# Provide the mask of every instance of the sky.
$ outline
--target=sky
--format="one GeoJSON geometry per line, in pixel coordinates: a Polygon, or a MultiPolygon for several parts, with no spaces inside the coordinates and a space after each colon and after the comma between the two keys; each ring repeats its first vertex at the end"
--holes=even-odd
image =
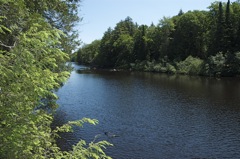
{"type": "Polygon", "coordinates": [[[82,0],[78,15],[84,19],[77,25],[77,29],[79,32],[80,38],[83,44],[88,44],[97,39],[101,39],[104,33],[109,27],[114,28],[116,24],[127,17],[131,17],[133,21],[141,25],[141,24],[150,25],[151,23],[158,24],[160,20],[164,17],[171,17],[178,14],[181,8],[185,12],[192,10],[208,10],[207,8],[211,3],[217,0],[164,0],[166,1],[160,0],[82,0]]]}

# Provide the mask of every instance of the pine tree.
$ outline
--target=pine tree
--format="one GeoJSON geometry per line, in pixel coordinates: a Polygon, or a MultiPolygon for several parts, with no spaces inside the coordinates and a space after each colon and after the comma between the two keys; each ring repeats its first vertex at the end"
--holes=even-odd
{"type": "Polygon", "coordinates": [[[237,30],[235,38],[235,42],[234,51],[239,51],[240,49],[240,16],[238,22],[237,30]]]}
{"type": "Polygon", "coordinates": [[[215,53],[216,53],[220,52],[224,50],[224,24],[225,26],[224,16],[222,2],[219,2],[218,16],[217,25],[217,29],[215,35],[215,40],[214,38],[215,44],[214,44],[215,46],[215,53]]]}
{"type": "Polygon", "coordinates": [[[178,14],[178,16],[180,16],[184,14],[183,10],[181,8],[178,14]]]}
{"type": "Polygon", "coordinates": [[[147,55],[146,45],[145,38],[145,33],[146,27],[143,25],[139,27],[139,29],[134,38],[135,39],[134,44],[133,53],[135,57],[136,60],[138,60],[142,61],[146,59],[147,55]]]}
{"type": "Polygon", "coordinates": [[[233,27],[231,18],[230,7],[230,0],[228,0],[226,8],[225,19],[225,27],[224,44],[225,42],[224,51],[226,52],[230,52],[234,49],[232,47],[233,39],[233,27]]]}

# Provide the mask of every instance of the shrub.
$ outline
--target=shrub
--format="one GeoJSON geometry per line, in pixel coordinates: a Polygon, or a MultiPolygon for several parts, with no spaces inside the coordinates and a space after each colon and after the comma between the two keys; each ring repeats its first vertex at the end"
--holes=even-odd
{"type": "Polygon", "coordinates": [[[162,65],[163,64],[160,63],[156,64],[153,68],[154,71],[157,72],[162,72],[162,65]]]}
{"type": "Polygon", "coordinates": [[[166,70],[168,73],[175,74],[176,72],[176,68],[172,65],[168,63],[166,65],[166,70]]]}
{"type": "Polygon", "coordinates": [[[218,53],[214,56],[210,56],[208,59],[208,63],[205,65],[209,67],[206,68],[206,72],[210,73],[209,74],[209,75],[214,76],[222,76],[222,74],[224,71],[226,66],[227,66],[226,64],[227,58],[225,54],[221,52],[218,53]]]}
{"type": "Polygon", "coordinates": [[[178,73],[185,74],[196,75],[200,74],[203,67],[204,61],[198,58],[195,58],[191,56],[188,56],[185,60],[180,62],[176,64],[178,69],[178,73]]]}

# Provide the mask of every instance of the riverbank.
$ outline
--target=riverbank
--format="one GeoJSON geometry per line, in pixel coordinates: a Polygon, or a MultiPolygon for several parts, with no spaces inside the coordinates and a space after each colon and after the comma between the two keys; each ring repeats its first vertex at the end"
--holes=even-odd
{"type": "Polygon", "coordinates": [[[125,71],[129,71],[152,72],[158,73],[175,74],[192,75],[196,76],[217,77],[239,77],[240,73],[240,58],[238,58],[239,54],[240,53],[236,54],[232,63],[229,63],[227,59],[228,59],[227,55],[225,55],[221,53],[220,53],[215,56],[212,56],[207,59],[209,60],[202,60],[202,59],[190,56],[188,57],[183,61],[178,61],[180,62],[175,61],[171,62],[170,61],[165,59],[166,60],[152,61],[146,61],[148,60],[141,61],[137,61],[134,63],[127,64],[119,66],[109,67],[99,65],[89,64],[87,65],[93,70],[107,70],[112,72],[125,71]]]}

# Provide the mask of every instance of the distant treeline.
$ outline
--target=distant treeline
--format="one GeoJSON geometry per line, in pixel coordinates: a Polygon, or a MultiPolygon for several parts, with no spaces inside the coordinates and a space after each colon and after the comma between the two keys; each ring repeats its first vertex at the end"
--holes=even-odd
{"type": "Polygon", "coordinates": [[[101,40],[96,40],[89,44],[85,45],[79,49],[73,58],[77,62],[90,65],[95,67],[106,68],[131,69],[134,70],[189,74],[211,76],[235,76],[240,74],[240,2],[237,1],[232,3],[228,0],[228,2],[215,2],[210,5],[208,11],[189,11],[185,13],[181,10],[178,15],[171,17],[163,17],[157,25],[152,24],[149,26],[136,24],[129,16],[124,20],[117,23],[114,29],[109,28],[104,34],[101,40]]]}

